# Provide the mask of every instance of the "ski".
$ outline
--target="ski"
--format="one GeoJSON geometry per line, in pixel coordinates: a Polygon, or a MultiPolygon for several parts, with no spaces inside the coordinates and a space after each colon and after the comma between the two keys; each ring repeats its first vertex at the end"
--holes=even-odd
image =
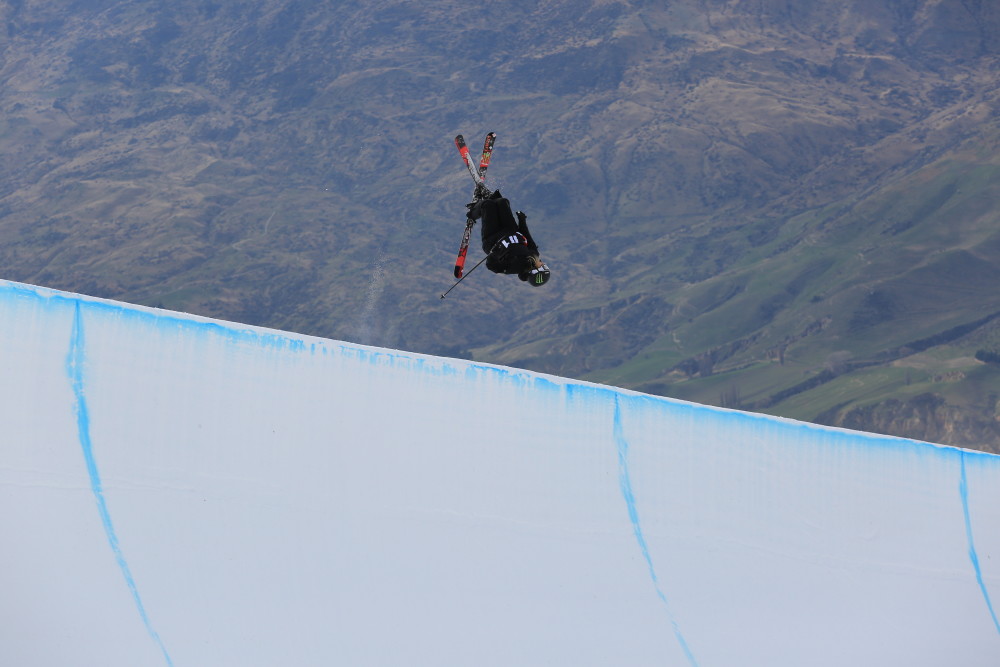
{"type": "Polygon", "coordinates": [[[486,172],[489,165],[496,136],[496,132],[489,132],[486,136],[479,164],[479,171],[481,177],[485,183],[486,172]]]}
{"type": "Polygon", "coordinates": [[[467,221],[459,251],[458,252],[454,269],[454,276],[459,279],[463,276],[465,261],[475,221],[469,219],[467,221]]]}
{"type": "MultiPolygon", "coordinates": [[[[493,131],[486,135],[478,166],[474,163],[462,134],[455,136],[455,144],[476,184],[474,195],[474,201],[482,198],[489,192],[485,184],[485,174],[490,162],[496,135],[493,131]]],[[[468,218],[454,268],[454,276],[460,280],[463,276],[465,261],[475,221],[468,218]]]]}
{"type": "Polygon", "coordinates": [[[455,144],[466,166],[476,185],[475,198],[483,198],[490,192],[485,184],[484,176],[485,170],[488,166],[492,153],[493,144],[496,137],[495,133],[488,134],[484,143],[484,149],[479,162],[478,167],[475,162],[465,141],[462,134],[455,136],[455,144]]]}
{"type": "Polygon", "coordinates": [[[464,139],[463,135],[460,134],[455,137],[455,144],[475,183],[478,186],[482,184],[483,180],[478,170],[471,157],[469,149],[464,139]]]}

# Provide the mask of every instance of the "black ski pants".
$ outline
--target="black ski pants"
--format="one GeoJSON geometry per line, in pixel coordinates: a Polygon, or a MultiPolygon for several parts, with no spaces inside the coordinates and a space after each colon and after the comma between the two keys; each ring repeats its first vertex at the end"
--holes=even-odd
{"type": "Polygon", "coordinates": [[[481,233],[482,245],[484,252],[489,253],[497,241],[501,238],[518,232],[518,226],[511,208],[509,200],[505,198],[487,199],[481,202],[481,220],[482,224],[481,233]]]}

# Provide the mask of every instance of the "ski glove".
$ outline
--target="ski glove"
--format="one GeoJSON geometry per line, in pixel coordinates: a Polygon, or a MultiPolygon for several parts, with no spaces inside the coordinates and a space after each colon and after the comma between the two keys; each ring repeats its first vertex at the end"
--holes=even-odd
{"type": "Polygon", "coordinates": [[[526,224],[526,214],[522,211],[518,211],[517,210],[516,215],[520,226],[521,224],[522,226],[526,224]]]}
{"type": "Polygon", "coordinates": [[[465,205],[468,210],[466,216],[468,220],[476,220],[480,218],[482,214],[482,208],[481,201],[475,201],[465,205]]]}

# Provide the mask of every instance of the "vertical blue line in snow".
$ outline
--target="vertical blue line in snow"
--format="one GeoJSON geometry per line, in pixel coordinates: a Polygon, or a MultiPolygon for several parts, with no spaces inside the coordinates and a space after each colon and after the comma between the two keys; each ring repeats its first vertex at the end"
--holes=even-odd
{"type": "Polygon", "coordinates": [[[619,466],[619,481],[635,536],[646,563],[658,597],[663,603],[672,626],[675,636],[692,667],[697,667],[697,663],[674,617],[667,599],[660,586],[656,572],[640,522],[631,482],[628,461],[629,444],[623,433],[621,411],[620,396],[615,394],[614,435],[617,447],[619,466]]]}
{"type": "Polygon", "coordinates": [[[88,472],[90,484],[107,539],[147,631],[161,651],[168,666],[172,667],[173,663],[157,632],[153,628],[140,596],[132,574],[122,551],[109,512],[98,467],[95,458],[90,434],[89,413],[84,388],[84,378],[83,369],[85,358],[85,351],[80,302],[76,301],[75,312],[69,353],[67,359],[67,372],[70,378],[75,399],[75,411],[79,439],[88,472]]]}
{"type": "Polygon", "coordinates": [[[961,450],[960,455],[961,468],[960,491],[963,508],[968,547],[968,553],[974,569],[978,583],[984,598],[994,625],[1000,634],[1000,623],[993,607],[989,593],[984,581],[974,541],[968,495],[968,484],[966,468],[966,453],[961,450]]]}

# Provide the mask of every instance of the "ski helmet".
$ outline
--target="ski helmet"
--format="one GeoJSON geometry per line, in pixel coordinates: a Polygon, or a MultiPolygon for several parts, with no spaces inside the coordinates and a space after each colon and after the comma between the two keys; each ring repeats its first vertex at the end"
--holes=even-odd
{"type": "Polygon", "coordinates": [[[549,280],[551,273],[549,267],[543,263],[537,267],[518,275],[520,279],[528,282],[533,286],[540,286],[545,284],[549,280]]]}

